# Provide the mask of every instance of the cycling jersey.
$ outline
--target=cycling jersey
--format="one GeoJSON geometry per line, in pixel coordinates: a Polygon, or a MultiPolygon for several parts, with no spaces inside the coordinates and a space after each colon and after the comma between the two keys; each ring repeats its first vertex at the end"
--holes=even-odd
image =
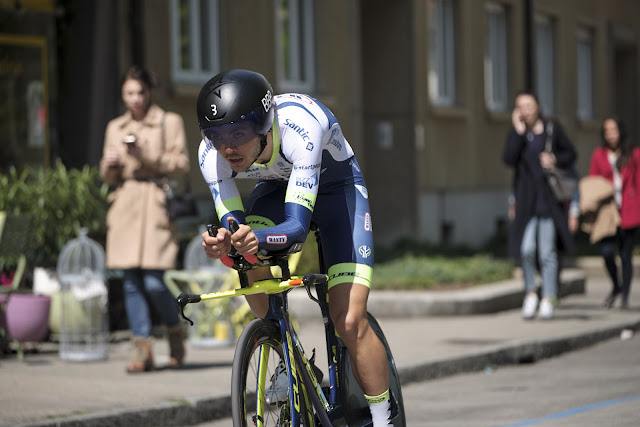
{"type": "Polygon", "coordinates": [[[228,217],[233,216],[239,221],[250,225],[259,239],[259,251],[299,250],[308,235],[311,221],[318,224],[323,241],[325,260],[328,266],[337,266],[330,270],[335,275],[343,274],[368,277],[365,284],[369,286],[373,256],[370,213],[367,192],[362,174],[351,147],[345,138],[337,120],[328,108],[313,98],[300,94],[283,94],[273,98],[277,108],[272,130],[273,140],[273,154],[266,164],[254,163],[247,171],[235,173],[228,162],[205,140],[201,142],[198,155],[201,170],[212,194],[221,224],[226,227],[228,217]],[[257,184],[247,202],[246,214],[234,179],[258,179],[257,184]],[[361,267],[349,266],[353,263],[366,265],[361,267]]]}

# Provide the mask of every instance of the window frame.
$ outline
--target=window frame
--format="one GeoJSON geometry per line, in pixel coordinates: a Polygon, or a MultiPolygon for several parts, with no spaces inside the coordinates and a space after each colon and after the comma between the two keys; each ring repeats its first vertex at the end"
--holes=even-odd
{"type": "Polygon", "coordinates": [[[171,36],[171,73],[173,82],[181,84],[202,84],[220,71],[220,46],[219,23],[219,0],[182,0],[186,2],[190,12],[188,18],[188,32],[191,43],[188,47],[189,54],[193,60],[193,64],[188,68],[182,68],[182,55],[180,51],[180,42],[181,34],[180,27],[179,0],[171,0],[170,4],[171,36]],[[211,30],[208,35],[208,41],[209,48],[207,52],[202,51],[202,22],[206,22],[211,30]],[[203,1],[208,5],[208,17],[203,19],[199,9],[203,1]],[[205,68],[202,63],[202,58],[205,54],[210,58],[210,68],[205,68]]]}
{"type": "Polygon", "coordinates": [[[595,117],[595,81],[594,77],[595,65],[594,61],[595,31],[592,27],[581,25],[576,29],[576,114],[579,121],[592,121],[595,117]],[[587,58],[581,58],[581,52],[587,53],[587,58]],[[584,66],[584,61],[588,62],[588,67],[584,66]],[[582,46],[587,49],[581,49],[582,46]]]}
{"type": "Polygon", "coordinates": [[[508,31],[509,19],[507,5],[500,3],[490,2],[485,4],[486,20],[486,33],[484,63],[484,74],[485,104],[488,110],[494,112],[502,112],[507,111],[509,104],[509,67],[508,60],[509,56],[508,31]],[[502,22],[498,22],[499,26],[492,33],[492,23],[491,14],[502,18],[502,22]]]}
{"type": "Polygon", "coordinates": [[[276,72],[278,85],[282,91],[292,91],[311,92],[315,86],[315,30],[314,21],[315,13],[313,0],[274,0],[274,8],[276,28],[275,34],[276,72]],[[285,35],[284,25],[281,13],[283,2],[288,9],[289,16],[295,15],[295,19],[289,19],[285,35]],[[290,41],[286,56],[283,53],[284,36],[290,41]],[[290,59],[288,67],[286,63],[287,59],[290,59]],[[295,34],[296,38],[289,35],[295,34]]]}
{"type": "Polygon", "coordinates": [[[554,19],[550,16],[546,15],[536,14],[535,19],[535,68],[536,90],[542,112],[547,115],[552,115],[556,113],[556,99],[555,94],[557,85],[556,56],[555,42],[556,38],[556,24],[554,19]],[[549,30],[547,34],[543,34],[539,31],[545,27],[549,30]],[[548,36],[543,41],[542,36],[548,36]]]}
{"type": "Polygon", "coordinates": [[[427,15],[427,25],[429,41],[427,58],[429,62],[427,70],[428,96],[433,105],[445,107],[454,107],[457,101],[456,74],[456,21],[455,17],[456,9],[454,0],[428,0],[428,7],[434,12],[427,15]]]}

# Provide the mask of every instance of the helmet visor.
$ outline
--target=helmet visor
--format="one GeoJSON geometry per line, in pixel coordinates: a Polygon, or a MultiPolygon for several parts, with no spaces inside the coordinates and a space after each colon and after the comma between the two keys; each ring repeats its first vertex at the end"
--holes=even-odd
{"type": "Polygon", "coordinates": [[[231,148],[237,148],[249,142],[258,136],[252,123],[240,121],[217,126],[214,126],[201,129],[201,133],[206,142],[213,145],[217,150],[224,146],[231,148]]]}

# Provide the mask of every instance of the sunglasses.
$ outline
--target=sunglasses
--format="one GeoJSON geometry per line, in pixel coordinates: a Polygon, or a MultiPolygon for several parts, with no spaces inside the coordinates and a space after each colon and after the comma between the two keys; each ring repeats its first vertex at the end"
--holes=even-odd
{"type": "Polygon", "coordinates": [[[204,140],[211,144],[217,149],[219,149],[223,146],[231,148],[239,148],[257,137],[258,135],[255,131],[255,125],[251,122],[243,121],[208,127],[201,129],[201,134],[204,140]]]}

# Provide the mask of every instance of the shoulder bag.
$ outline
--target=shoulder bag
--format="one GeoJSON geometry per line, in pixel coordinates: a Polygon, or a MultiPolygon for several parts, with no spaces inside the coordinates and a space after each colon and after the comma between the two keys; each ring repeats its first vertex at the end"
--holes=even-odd
{"type": "MultiPolygon", "coordinates": [[[[170,220],[174,220],[178,218],[196,216],[198,215],[197,203],[190,187],[189,180],[185,179],[184,191],[177,191],[177,180],[165,178],[161,181],[161,186],[165,192],[166,198],[166,210],[170,220]]],[[[165,142],[165,116],[163,115],[161,127],[162,135],[163,151],[166,145],[165,142]]]]}
{"type": "MultiPolygon", "coordinates": [[[[553,165],[552,167],[543,169],[548,183],[557,201],[562,202],[567,202],[572,199],[578,187],[578,177],[576,171],[573,167],[565,169],[553,165]]],[[[545,125],[546,135],[545,151],[552,154],[552,145],[553,123],[554,122],[550,121],[545,125]]]]}

